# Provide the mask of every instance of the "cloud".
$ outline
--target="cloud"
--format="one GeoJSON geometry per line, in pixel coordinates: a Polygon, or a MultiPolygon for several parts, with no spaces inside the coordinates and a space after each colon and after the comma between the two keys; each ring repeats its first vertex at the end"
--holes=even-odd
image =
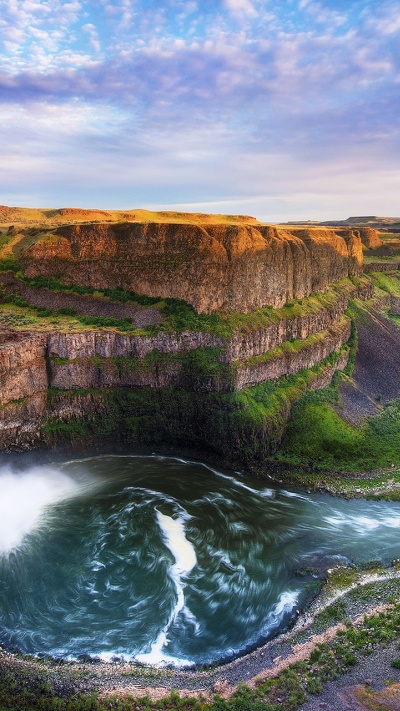
{"type": "Polygon", "coordinates": [[[309,206],[319,193],[329,211],[334,203],[326,197],[333,194],[346,205],[350,195],[361,201],[358,186],[386,207],[389,194],[394,202],[395,172],[400,158],[398,121],[399,31],[394,2],[376,4],[348,2],[325,0],[282,4],[276,1],[242,0],[167,0],[153,8],[140,0],[102,0],[97,3],[54,0],[9,0],[0,18],[3,51],[0,69],[0,140],[6,151],[7,178],[0,184],[3,194],[13,196],[41,192],[52,201],[66,190],[89,203],[90,197],[116,195],[122,204],[165,204],[248,203],[261,209],[262,200],[272,200],[276,210],[300,209],[301,195],[309,206]],[[372,188],[375,175],[385,187],[384,194],[372,188]]]}
{"type": "Polygon", "coordinates": [[[253,4],[250,0],[225,0],[225,6],[233,15],[240,16],[246,15],[254,17],[258,14],[253,4]]]}

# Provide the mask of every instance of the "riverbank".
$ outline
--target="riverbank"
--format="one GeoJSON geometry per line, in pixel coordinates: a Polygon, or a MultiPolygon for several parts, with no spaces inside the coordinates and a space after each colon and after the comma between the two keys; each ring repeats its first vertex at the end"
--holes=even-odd
{"type": "Polygon", "coordinates": [[[400,594],[400,570],[397,562],[389,569],[376,568],[364,571],[346,568],[332,569],[321,593],[306,612],[300,615],[292,629],[251,653],[228,664],[199,670],[175,670],[171,668],[146,668],[120,660],[108,663],[89,661],[73,662],[31,658],[0,650],[0,707],[15,709],[91,709],[98,711],[111,708],[129,709],[176,708],[216,711],[222,708],[242,709],[287,710],[302,707],[310,711],[315,708],[314,699],[324,699],[326,681],[331,695],[335,684],[342,687],[351,671],[351,681],[363,679],[369,692],[378,691],[386,679],[400,682],[399,670],[389,665],[400,655],[395,644],[400,634],[400,607],[397,601],[400,594]]]}
{"type": "Polygon", "coordinates": [[[269,463],[256,467],[250,467],[251,472],[256,476],[264,479],[266,478],[277,484],[310,491],[327,493],[333,496],[348,498],[354,498],[379,499],[396,501],[400,500],[400,467],[394,466],[389,468],[355,473],[329,471],[318,467],[305,467],[280,463],[269,463]]]}

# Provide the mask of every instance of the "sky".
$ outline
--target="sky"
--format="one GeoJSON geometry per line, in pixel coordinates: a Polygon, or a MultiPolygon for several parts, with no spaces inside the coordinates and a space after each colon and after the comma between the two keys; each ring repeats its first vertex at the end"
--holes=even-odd
{"type": "Polygon", "coordinates": [[[356,215],[400,216],[400,9],[396,0],[0,0],[0,204],[30,207],[86,207],[106,209],[164,209],[253,215],[266,222],[314,219],[342,219],[356,215]]]}

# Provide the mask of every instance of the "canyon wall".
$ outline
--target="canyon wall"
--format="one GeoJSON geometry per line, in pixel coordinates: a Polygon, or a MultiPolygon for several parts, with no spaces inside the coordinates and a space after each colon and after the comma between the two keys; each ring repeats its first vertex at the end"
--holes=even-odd
{"type": "Polygon", "coordinates": [[[170,297],[187,301],[199,312],[208,313],[222,310],[248,312],[266,306],[282,307],[288,300],[305,298],[313,292],[325,292],[331,284],[345,277],[359,274],[362,270],[362,246],[359,231],[350,229],[305,228],[288,230],[260,225],[144,223],[98,224],[66,225],[40,236],[19,255],[23,272],[28,277],[39,275],[56,277],[68,284],[78,284],[100,289],[118,287],[152,297],[170,297]]]}
{"type": "Polygon", "coordinates": [[[357,230],[359,233],[363,244],[369,249],[374,249],[380,247],[383,243],[379,235],[378,231],[372,228],[362,227],[357,230]]]}
{"type": "MultiPolygon", "coordinates": [[[[352,324],[345,314],[350,298],[371,298],[373,285],[367,277],[358,278],[362,271],[362,239],[373,241],[373,236],[352,228],[302,227],[282,228],[262,225],[248,217],[222,220],[176,221],[171,214],[166,221],[144,221],[108,222],[77,224],[78,216],[74,214],[74,224],[8,228],[3,257],[28,278],[39,275],[71,285],[101,290],[119,288],[158,299],[173,298],[187,301],[200,313],[233,312],[218,319],[203,319],[197,331],[195,318],[192,329],[178,330],[163,315],[162,305],[148,307],[146,319],[138,304],[119,305],[97,293],[86,297],[25,282],[9,272],[3,280],[2,298],[19,308],[14,295],[31,305],[81,312],[97,316],[110,315],[110,304],[114,306],[116,319],[127,308],[137,332],[85,327],[74,318],[62,328],[32,319],[32,329],[0,327],[0,449],[8,450],[71,443],[87,447],[90,443],[167,444],[209,448],[223,456],[225,462],[248,462],[274,451],[284,431],[293,403],[307,390],[328,385],[336,370],[346,367],[352,324]]],[[[60,211],[49,218],[58,220],[72,217],[60,211]]]]}
{"type": "Polygon", "coordinates": [[[62,390],[125,387],[173,387],[195,392],[219,392],[240,390],[248,385],[278,378],[313,366],[334,351],[338,352],[350,335],[349,320],[332,315],[331,327],[295,343],[284,341],[285,349],[278,345],[260,356],[258,339],[255,340],[255,346],[247,360],[227,360],[228,348],[221,348],[221,339],[212,339],[209,335],[187,332],[177,337],[171,334],[168,338],[170,350],[166,350],[166,337],[162,343],[164,350],[150,349],[151,341],[157,343],[157,338],[143,338],[139,348],[140,337],[90,331],[79,333],[12,333],[0,347],[0,406],[43,393],[50,387],[62,390]],[[204,345],[198,346],[200,335],[205,336],[204,345]]]}
{"type": "Polygon", "coordinates": [[[350,335],[350,321],[344,314],[349,297],[370,297],[373,285],[364,278],[344,283],[324,295],[285,309],[286,318],[271,311],[264,326],[234,330],[230,337],[218,337],[206,332],[189,331],[143,335],[126,334],[109,330],[89,329],[76,332],[61,331],[54,328],[46,331],[19,331],[11,329],[0,330],[0,449],[20,449],[72,441],[86,447],[90,442],[109,437],[136,445],[140,443],[188,443],[200,448],[206,445],[224,456],[224,461],[244,461],[251,456],[264,456],[276,446],[282,434],[293,403],[305,390],[328,385],[336,369],[345,367],[348,354],[346,344],[350,335]],[[257,409],[253,411],[249,404],[254,393],[267,413],[260,419],[257,409]],[[284,378],[300,372],[296,386],[285,390],[284,378]],[[282,394],[275,400],[274,390],[267,389],[273,380],[282,394]],[[267,384],[266,393],[256,393],[267,384]]]}

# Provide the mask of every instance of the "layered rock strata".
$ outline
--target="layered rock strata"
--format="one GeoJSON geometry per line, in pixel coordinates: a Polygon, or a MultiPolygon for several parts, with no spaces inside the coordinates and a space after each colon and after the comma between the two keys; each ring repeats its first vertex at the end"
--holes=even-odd
{"type": "Polygon", "coordinates": [[[344,314],[349,297],[371,297],[372,285],[365,277],[342,283],[326,295],[290,305],[281,312],[265,311],[253,321],[264,325],[252,326],[252,318],[243,321],[228,338],[209,333],[193,331],[139,335],[99,329],[65,332],[55,330],[23,332],[11,329],[0,331],[0,448],[7,449],[32,447],[81,437],[85,447],[94,432],[135,443],[140,442],[194,442],[199,446],[203,443],[223,453],[226,461],[233,452],[238,462],[249,457],[249,447],[260,456],[271,450],[282,435],[293,401],[307,388],[323,387],[328,384],[335,370],[345,366],[347,351],[343,347],[350,335],[350,322],[344,314]],[[276,410],[270,395],[262,395],[268,416],[257,422],[246,414],[247,393],[269,381],[280,383],[284,376],[300,372],[304,373],[288,399],[280,400],[276,410]]]}
{"type": "Polygon", "coordinates": [[[347,293],[332,292],[330,298],[314,304],[311,313],[307,304],[303,304],[304,313],[297,315],[295,311],[285,318],[275,319],[271,314],[271,322],[246,332],[236,329],[229,338],[218,337],[203,331],[186,331],[175,333],[160,332],[154,335],[133,335],[104,330],[89,330],[78,332],[62,332],[58,331],[21,333],[10,329],[1,333],[0,356],[0,405],[34,395],[50,387],[69,388],[136,386],[160,387],[166,384],[190,388],[190,373],[182,374],[186,354],[213,348],[215,360],[228,367],[219,373],[218,378],[201,388],[238,389],[251,382],[273,379],[312,365],[321,360],[333,350],[337,350],[348,339],[348,321],[342,319],[350,296],[371,297],[373,283],[361,279],[358,286],[347,284],[347,293]],[[257,371],[265,376],[244,376],[244,372],[257,371]],[[290,345],[292,340],[301,342],[296,352],[290,345]],[[307,361],[306,353],[314,355],[307,361]],[[337,341],[333,337],[334,332],[338,334],[337,341]]]}
{"type": "Polygon", "coordinates": [[[349,339],[351,334],[351,320],[345,317],[336,324],[315,336],[309,337],[295,347],[290,342],[285,344],[285,348],[274,349],[262,356],[252,358],[247,361],[239,362],[235,382],[235,389],[239,390],[270,380],[275,380],[303,369],[307,369],[322,361],[333,352],[338,352],[349,339]]]}
{"type": "Polygon", "coordinates": [[[199,312],[208,313],[222,310],[247,312],[266,306],[282,307],[288,300],[305,298],[313,292],[323,293],[333,283],[345,277],[359,274],[362,270],[362,246],[359,232],[350,228],[338,229],[315,228],[287,230],[263,225],[248,225],[148,223],[102,224],[67,225],[37,238],[33,245],[24,250],[20,260],[26,277],[58,275],[65,283],[89,286],[98,289],[119,287],[152,297],[170,297],[187,301],[199,312]]]}
{"type": "MultiPolygon", "coordinates": [[[[23,334],[0,347],[0,406],[44,392],[50,387],[63,390],[114,387],[170,387],[181,388],[191,391],[226,391],[239,390],[249,385],[279,378],[283,376],[314,365],[322,360],[333,351],[338,351],[350,336],[350,323],[348,319],[343,319],[329,329],[298,343],[296,350],[289,342],[284,349],[278,347],[261,356],[255,356],[247,361],[232,361],[213,374],[197,372],[197,360],[186,361],[178,349],[179,343],[174,343],[175,349],[164,355],[159,351],[152,351],[143,357],[131,356],[132,349],[122,350],[120,338],[114,338],[111,349],[109,335],[92,332],[77,334],[23,334]]],[[[211,357],[221,358],[220,354],[212,352],[211,357]]]]}

